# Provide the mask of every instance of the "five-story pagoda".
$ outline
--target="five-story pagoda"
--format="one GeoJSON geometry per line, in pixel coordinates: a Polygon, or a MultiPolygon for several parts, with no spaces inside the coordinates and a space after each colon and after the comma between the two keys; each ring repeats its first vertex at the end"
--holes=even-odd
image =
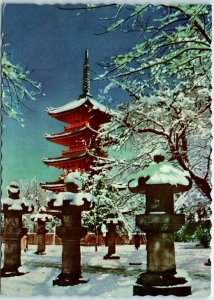
{"type": "Polygon", "coordinates": [[[50,116],[68,124],[61,133],[51,134],[46,134],[45,136],[47,140],[67,147],[67,149],[63,150],[61,156],[53,158],[46,158],[42,160],[46,165],[55,167],[64,170],[64,174],[61,175],[59,180],[55,182],[50,182],[42,183],[41,187],[46,190],[57,192],[65,191],[64,178],[69,172],[80,171],[78,172],[92,171],[91,167],[95,165],[98,156],[104,156],[105,154],[101,149],[101,143],[97,138],[98,130],[102,124],[110,121],[111,114],[109,109],[108,109],[103,105],[94,100],[90,94],[90,76],[88,55],[88,51],[86,49],[83,70],[83,93],[75,100],[58,108],[48,109],[48,113],[50,116]]]}

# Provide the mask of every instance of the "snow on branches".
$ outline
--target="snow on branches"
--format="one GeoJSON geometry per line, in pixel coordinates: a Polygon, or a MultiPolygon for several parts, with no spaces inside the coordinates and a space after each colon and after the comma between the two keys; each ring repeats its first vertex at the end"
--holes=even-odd
{"type": "Polygon", "coordinates": [[[132,149],[132,157],[130,157],[125,165],[120,165],[120,169],[126,172],[133,172],[146,166],[151,161],[151,153],[156,149],[163,148],[167,151],[169,159],[179,164],[184,170],[189,171],[191,177],[202,193],[210,199],[210,193],[211,189],[210,184],[210,144],[211,140],[210,107],[211,103],[210,92],[208,88],[204,88],[197,92],[187,83],[180,83],[173,89],[168,86],[154,92],[149,96],[144,96],[136,100],[131,100],[120,107],[120,117],[116,116],[112,118],[112,122],[104,125],[100,131],[100,137],[104,143],[110,140],[113,145],[112,147],[121,153],[121,151],[128,148],[132,149]]]}
{"type": "Polygon", "coordinates": [[[23,69],[20,65],[16,65],[10,62],[7,55],[5,50],[2,55],[2,69],[1,67],[2,75],[2,97],[1,95],[2,112],[9,117],[23,124],[24,120],[20,108],[21,105],[25,106],[25,102],[29,100],[35,100],[35,96],[41,93],[41,86],[42,85],[29,78],[30,71],[23,69]]]}

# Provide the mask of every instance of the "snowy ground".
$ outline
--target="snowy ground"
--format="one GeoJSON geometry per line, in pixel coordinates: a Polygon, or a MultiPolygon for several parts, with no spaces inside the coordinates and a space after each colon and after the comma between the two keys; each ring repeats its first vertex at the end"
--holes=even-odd
{"type": "MultiPolygon", "coordinates": [[[[61,266],[61,246],[47,246],[47,255],[41,256],[33,254],[36,250],[36,246],[30,244],[28,252],[22,252],[22,266],[19,271],[29,272],[23,276],[6,278],[1,278],[1,296],[34,296],[38,295],[49,296],[91,296],[114,297],[131,297],[133,294],[133,285],[135,282],[138,274],[146,269],[146,254],[145,245],[141,245],[139,251],[135,250],[133,245],[123,245],[117,246],[118,254],[121,256],[120,260],[103,260],[103,256],[107,253],[107,248],[103,246],[98,248],[98,252],[95,252],[94,247],[81,247],[82,253],[82,263],[83,277],[90,279],[88,283],[69,287],[52,286],[52,280],[55,279],[60,272],[61,266]],[[142,265],[130,266],[129,262],[142,262],[142,265]]],[[[192,291],[192,296],[197,297],[205,297],[209,295],[210,291],[210,267],[204,266],[210,253],[209,249],[198,248],[193,244],[176,243],[176,255],[177,269],[183,269],[187,271],[191,281],[192,291]]]]}

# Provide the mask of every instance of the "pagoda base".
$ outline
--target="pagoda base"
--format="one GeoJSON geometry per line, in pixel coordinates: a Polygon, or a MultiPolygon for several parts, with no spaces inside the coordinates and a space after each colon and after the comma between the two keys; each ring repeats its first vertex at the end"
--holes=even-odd
{"type": "Polygon", "coordinates": [[[120,259],[120,256],[115,254],[107,254],[102,258],[106,260],[109,259],[120,259]]]}
{"type": "Polygon", "coordinates": [[[179,270],[174,276],[165,276],[167,275],[162,276],[159,274],[144,273],[140,274],[137,280],[136,285],[134,285],[133,290],[133,295],[144,296],[149,295],[154,296],[159,295],[168,296],[166,295],[182,296],[186,296],[191,295],[191,287],[188,282],[186,278],[187,278],[187,274],[186,272],[182,270],[183,271],[179,270]]]}
{"type": "Polygon", "coordinates": [[[54,285],[63,286],[71,286],[86,283],[90,280],[88,279],[84,279],[81,277],[77,277],[73,275],[61,273],[54,281],[53,279],[53,287],[54,285]]]}

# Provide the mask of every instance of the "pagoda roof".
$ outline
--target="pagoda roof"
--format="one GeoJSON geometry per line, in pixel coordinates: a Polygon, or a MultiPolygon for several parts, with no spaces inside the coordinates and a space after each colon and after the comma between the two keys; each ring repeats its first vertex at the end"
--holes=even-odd
{"type": "Polygon", "coordinates": [[[93,132],[97,134],[99,132],[88,125],[84,125],[79,127],[73,128],[68,131],[63,132],[59,133],[45,134],[45,138],[50,141],[55,143],[67,146],[70,145],[70,141],[76,136],[79,136],[88,131],[93,132]]]}
{"type": "Polygon", "coordinates": [[[97,132],[97,131],[89,126],[85,125],[82,125],[84,126],[77,127],[70,130],[66,132],[57,133],[49,134],[45,134],[45,138],[50,139],[61,138],[68,137],[73,135],[78,134],[83,131],[87,129],[88,129],[92,131],[97,132]]]}
{"type": "Polygon", "coordinates": [[[66,187],[63,180],[57,180],[59,181],[52,182],[40,183],[40,185],[43,189],[53,191],[65,191],[66,189],[66,187]]]}
{"type": "Polygon", "coordinates": [[[48,115],[49,113],[52,117],[53,116],[66,113],[72,111],[73,111],[83,106],[88,103],[92,104],[93,110],[98,110],[106,114],[111,115],[113,111],[102,104],[101,104],[90,96],[91,95],[87,95],[82,98],[77,99],[66,104],[60,107],[56,108],[51,108],[47,109],[48,115]]]}
{"type": "Polygon", "coordinates": [[[64,162],[72,160],[76,160],[77,159],[82,158],[87,155],[87,152],[86,151],[83,151],[79,152],[75,152],[69,155],[71,156],[67,157],[62,157],[62,156],[54,158],[44,158],[43,161],[44,163],[55,162],[64,162]]]}

